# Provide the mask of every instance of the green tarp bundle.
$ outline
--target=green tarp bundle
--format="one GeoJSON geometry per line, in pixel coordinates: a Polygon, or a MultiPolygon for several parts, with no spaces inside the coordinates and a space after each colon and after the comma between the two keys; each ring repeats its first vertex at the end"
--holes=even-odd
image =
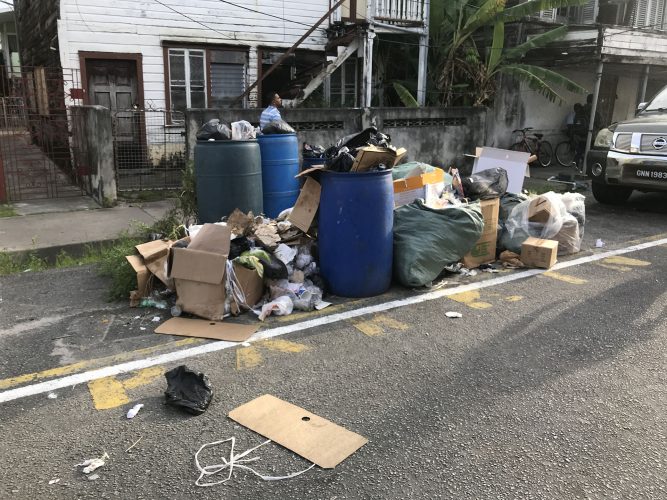
{"type": "Polygon", "coordinates": [[[418,199],[413,203],[399,207],[394,212],[394,276],[403,286],[416,287],[425,285],[437,278],[446,266],[460,261],[463,256],[470,251],[479,239],[483,231],[484,223],[479,203],[470,204],[466,206],[437,209],[427,207],[422,200],[418,199]]]}

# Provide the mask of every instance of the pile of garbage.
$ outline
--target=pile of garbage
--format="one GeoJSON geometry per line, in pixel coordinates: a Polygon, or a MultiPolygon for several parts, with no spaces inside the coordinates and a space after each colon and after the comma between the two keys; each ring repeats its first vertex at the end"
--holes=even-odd
{"type": "Polygon", "coordinates": [[[254,310],[262,321],[270,314],[283,315],[290,314],[293,310],[310,311],[330,305],[323,301],[323,287],[318,268],[316,239],[295,226],[289,219],[292,209],[282,212],[275,220],[235,210],[226,220],[214,224],[194,225],[187,228],[188,236],[178,241],[159,240],[136,246],[139,255],[126,257],[137,273],[137,289],[131,293],[131,305],[171,309],[172,316],[180,316],[183,312],[214,321],[222,321],[225,317],[234,316],[248,310],[254,310]]]}
{"type": "Polygon", "coordinates": [[[197,131],[196,137],[197,141],[246,140],[256,139],[257,135],[264,134],[268,135],[275,134],[292,134],[296,132],[288,123],[282,120],[273,121],[266,125],[261,131],[259,127],[253,127],[251,123],[244,120],[228,123],[222,122],[219,118],[214,118],[203,124],[197,131]]]}
{"type": "MultiPolygon", "coordinates": [[[[296,204],[273,219],[257,214],[235,211],[218,223],[189,226],[187,237],[177,241],[158,240],[137,246],[137,255],[126,257],[137,273],[137,289],[131,294],[131,305],[170,308],[174,317],[184,313],[215,321],[251,310],[262,320],[271,315],[288,315],[295,311],[311,311],[326,307],[327,281],[322,278],[319,263],[317,214],[320,200],[320,186],[316,179],[319,171],[354,173],[391,171],[393,186],[393,269],[388,270],[396,283],[408,287],[428,286],[446,273],[473,275],[478,271],[497,272],[503,268],[552,267],[558,257],[580,252],[585,226],[584,195],[574,193],[528,196],[522,193],[524,178],[528,173],[529,154],[486,148],[478,149],[471,176],[462,176],[456,168],[440,168],[420,161],[403,162],[407,150],[392,145],[390,136],[371,126],[361,132],[343,137],[330,147],[304,145],[304,158],[321,159],[321,164],[301,171],[306,180],[296,204]]],[[[223,123],[212,119],[199,130],[198,138],[213,140],[253,137],[259,131],[246,122],[223,123]]],[[[272,121],[273,133],[283,133],[290,125],[272,121]]]]}

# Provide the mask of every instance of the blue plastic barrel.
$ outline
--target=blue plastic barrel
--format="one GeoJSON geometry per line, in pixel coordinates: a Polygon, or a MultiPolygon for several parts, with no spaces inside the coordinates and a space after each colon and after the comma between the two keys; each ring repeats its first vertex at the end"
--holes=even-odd
{"type": "Polygon", "coordinates": [[[367,297],[382,294],[390,287],[392,274],[393,244],[393,188],[391,171],[360,173],[342,173],[323,171],[321,177],[321,193],[318,234],[321,274],[332,294],[345,297],[367,297]]]}
{"type": "Polygon", "coordinates": [[[263,199],[264,212],[268,217],[275,218],[285,209],[294,206],[299,194],[299,179],[294,177],[299,173],[299,163],[298,142],[296,134],[271,134],[257,136],[261,152],[263,199]]]}
{"type": "Polygon", "coordinates": [[[194,150],[194,160],[198,214],[200,223],[210,223],[219,221],[222,217],[230,215],[236,207],[245,213],[251,211],[255,214],[263,213],[262,174],[259,144],[256,140],[238,141],[225,140],[223,141],[197,141],[194,150]]]}

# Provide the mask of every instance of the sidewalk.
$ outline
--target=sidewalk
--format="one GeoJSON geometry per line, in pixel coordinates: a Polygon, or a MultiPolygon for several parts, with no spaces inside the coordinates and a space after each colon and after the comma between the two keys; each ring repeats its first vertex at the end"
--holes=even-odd
{"type": "Polygon", "coordinates": [[[164,200],[152,202],[122,203],[114,208],[102,209],[89,198],[85,197],[68,198],[44,200],[17,203],[12,206],[19,215],[0,219],[0,252],[12,252],[37,251],[41,254],[57,253],[64,248],[72,249],[85,244],[116,240],[122,231],[131,230],[134,222],[149,224],[162,217],[173,207],[174,200],[164,200]]]}

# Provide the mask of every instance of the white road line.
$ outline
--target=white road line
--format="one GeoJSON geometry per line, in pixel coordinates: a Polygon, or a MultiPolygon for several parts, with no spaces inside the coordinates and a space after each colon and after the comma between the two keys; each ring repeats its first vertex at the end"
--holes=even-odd
{"type": "MultiPolygon", "coordinates": [[[[161,364],[171,363],[192,357],[237,347],[237,343],[219,341],[142,359],[118,364],[0,392],[0,403],[48,392],[106,377],[112,376],[161,364]]],[[[251,339],[254,341],[276,337],[295,332],[338,322],[365,315],[372,314],[429,301],[459,293],[487,288],[508,283],[544,273],[547,270],[537,269],[529,270],[448,289],[444,289],[348,311],[259,332],[251,339]]],[[[607,251],[556,264],[550,270],[564,269],[616,256],[667,244],[667,238],[615,250],[607,251]]]]}

